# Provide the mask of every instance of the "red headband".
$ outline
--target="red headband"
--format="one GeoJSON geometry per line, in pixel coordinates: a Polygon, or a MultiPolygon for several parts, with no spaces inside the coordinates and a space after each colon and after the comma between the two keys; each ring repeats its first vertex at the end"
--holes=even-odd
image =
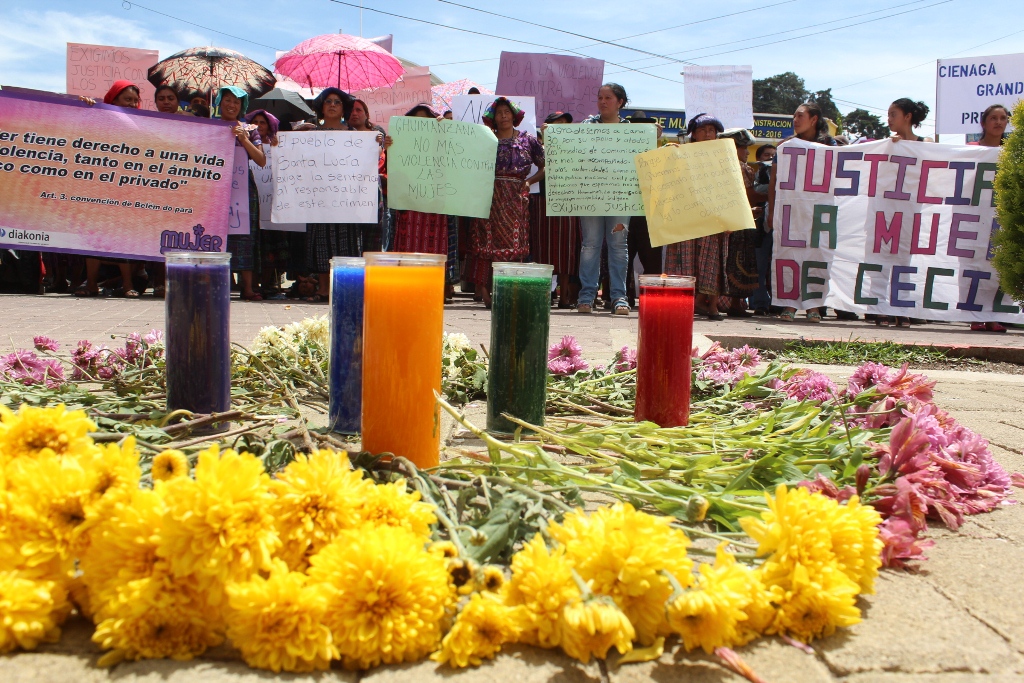
{"type": "MultiPolygon", "coordinates": [[[[137,85],[127,80],[119,80],[114,82],[102,100],[105,104],[112,105],[121,92],[129,87],[134,88],[138,91],[137,85]]],[[[139,109],[140,103],[135,105],[139,109]]]]}

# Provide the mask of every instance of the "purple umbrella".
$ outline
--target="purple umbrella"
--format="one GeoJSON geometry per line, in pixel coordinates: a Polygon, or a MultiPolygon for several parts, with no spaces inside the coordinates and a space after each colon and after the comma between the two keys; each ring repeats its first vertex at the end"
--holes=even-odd
{"type": "Polygon", "coordinates": [[[305,40],[280,57],[275,64],[275,71],[306,87],[315,88],[336,87],[348,92],[377,87],[393,85],[404,72],[399,60],[380,46],[365,39],[343,34],[326,34],[305,40]]]}

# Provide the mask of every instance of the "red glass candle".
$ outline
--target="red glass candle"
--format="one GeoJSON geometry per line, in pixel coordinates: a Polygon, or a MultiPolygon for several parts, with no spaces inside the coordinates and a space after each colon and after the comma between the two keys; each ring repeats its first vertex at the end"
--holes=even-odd
{"type": "Polygon", "coordinates": [[[658,275],[640,277],[640,299],[635,420],[653,422],[662,427],[687,426],[690,406],[692,334],[694,310],[694,277],[658,275]]]}

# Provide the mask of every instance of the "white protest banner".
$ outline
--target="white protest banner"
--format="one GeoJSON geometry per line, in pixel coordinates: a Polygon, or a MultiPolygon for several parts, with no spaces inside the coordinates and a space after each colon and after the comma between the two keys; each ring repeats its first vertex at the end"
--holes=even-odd
{"type": "Polygon", "coordinates": [[[430,104],[432,99],[429,67],[409,67],[401,78],[394,85],[353,92],[353,96],[366,102],[369,109],[372,122],[388,130],[390,118],[394,116],[401,116],[417,104],[430,104]]]}
{"type": "Polygon", "coordinates": [[[551,124],[545,130],[545,177],[547,212],[548,216],[644,216],[644,207],[638,181],[635,160],[635,155],[655,149],[657,133],[655,124],[551,124]]]}
{"type": "Polygon", "coordinates": [[[422,212],[489,219],[493,193],[498,140],[488,127],[465,122],[416,117],[394,117],[391,122],[391,135],[394,141],[388,152],[388,208],[416,210],[422,212]]]}
{"type": "Polygon", "coordinates": [[[249,188],[248,180],[249,166],[249,160],[247,152],[243,147],[235,145],[232,169],[232,187],[229,207],[228,234],[233,235],[243,234],[248,235],[250,231],[249,188]]]}
{"type": "Polygon", "coordinates": [[[296,232],[306,232],[306,223],[272,223],[274,164],[274,151],[275,147],[264,144],[263,149],[266,156],[266,164],[262,167],[257,166],[254,161],[249,162],[259,197],[260,217],[260,228],[266,230],[274,230],[296,232]]]}
{"type": "Polygon", "coordinates": [[[973,57],[937,60],[936,89],[936,132],[943,134],[968,133],[981,133],[981,113],[992,104],[1002,104],[1011,111],[1016,103],[1024,96],[1024,53],[983,57],[973,57]]]}
{"type": "Polygon", "coordinates": [[[774,218],[773,304],[800,309],[826,305],[847,311],[954,321],[994,321],[1024,323],[1020,310],[999,288],[999,277],[990,263],[991,235],[997,228],[992,186],[1000,149],[885,140],[848,147],[829,147],[794,139],[780,145],[776,161],[778,182],[774,218]]]}
{"type": "Polygon", "coordinates": [[[106,93],[116,80],[129,80],[140,89],[141,109],[155,111],[155,87],[147,79],[149,69],[159,61],[158,50],[74,43],[67,43],[66,78],[66,90],[68,94],[87,96],[101,102],[106,93]]]}
{"type": "Polygon", "coordinates": [[[564,55],[536,53],[516,53],[503,51],[500,57],[498,78],[495,90],[498,95],[515,96],[531,96],[535,98],[536,120],[542,120],[550,113],[557,111],[570,113],[576,123],[596,112],[597,95],[602,83],[604,68],[604,60],[564,55]]]}
{"type": "Polygon", "coordinates": [[[323,131],[279,132],[279,144],[275,149],[274,197],[272,223],[374,223],[378,221],[378,195],[379,181],[378,166],[380,151],[375,132],[323,131]]]}
{"type": "Polygon", "coordinates": [[[700,113],[708,113],[719,119],[726,128],[740,127],[750,129],[753,125],[752,84],[752,67],[748,65],[744,66],[694,66],[686,65],[684,69],[684,99],[687,113],[692,117],[700,113]]]}
{"type": "MultiPolygon", "coordinates": [[[[459,95],[452,98],[452,111],[454,120],[463,121],[479,124],[483,124],[483,114],[489,104],[494,102],[497,96],[493,95],[459,95]]],[[[537,136],[537,122],[535,108],[535,97],[508,96],[507,98],[523,110],[524,117],[517,129],[528,133],[533,136],[537,136]]],[[[539,193],[540,183],[534,183],[529,190],[533,194],[539,193]]],[[[534,175],[538,170],[536,166],[531,166],[530,175],[534,175]]]]}

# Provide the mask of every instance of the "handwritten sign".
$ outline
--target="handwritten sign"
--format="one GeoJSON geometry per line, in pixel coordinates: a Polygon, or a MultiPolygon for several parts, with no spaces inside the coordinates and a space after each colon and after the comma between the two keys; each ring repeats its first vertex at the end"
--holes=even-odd
{"type": "Polygon", "coordinates": [[[777,185],[774,220],[773,304],[801,309],[827,305],[841,310],[942,320],[1024,323],[1020,307],[1001,291],[998,275],[991,263],[991,235],[999,229],[992,187],[1001,149],[885,140],[848,147],[831,147],[794,139],[781,144],[776,160],[777,185]]]}
{"type": "Polygon", "coordinates": [[[550,112],[561,111],[570,113],[576,122],[596,112],[597,95],[602,83],[604,72],[604,60],[563,55],[535,53],[516,53],[503,51],[500,58],[496,94],[510,96],[531,96],[535,98],[536,119],[542,121],[550,112]]]}
{"type": "Polygon", "coordinates": [[[552,216],[624,216],[643,215],[644,208],[637,179],[634,157],[638,154],[654,149],[657,143],[657,133],[655,124],[580,124],[551,124],[545,131],[546,183],[547,215],[552,216]]]}
{"type": "Polygon", "coordinates": [[[76,100],[1,91],[0,96],[0,183],[3,199],[0,203],[0,247],[155,260],[168,250],[224,251],[228,223],[234,138],[229,124],[220,121],[129,110],[100,104],[90,107],[76,100]]]}
{"type": "Polygon", "coordinates": [[[260,228],[266,230],[273,230],[297,232],[306,232],[306,223],[272,223],[274,164],[274,147],[264,144],[263,149],[266,156],[266,166],[260,167],[250,160],[250,171],[253,175],[259,198],[260,214],[260,228]]]}
{"type": "Polygon", "coordinates": [[[378,166],[380,151],[375,132],[323,131],[279,132],[279,146],[275,148],[274,201],[271,217],[272,223],[374,223],[378,221],[378,166]]]}
{"type": "Polygon", "coordinates": [[[692,116],[706,112],[718,118],[726,128],[738,127],[749,128],[753,125],[752,86],[752,66],[694,66],[686,65],[684,69],[684,95],[687,112],[692,116]]]}
{"type": "Polygon", "coordinates": [[[652,246],[663,245],[727,231],[750,229],[755,227],[735,146],[731,140],[716,140],[706,142],[664,147],[637,155],[635,160],[652,246]]]}
{"type": "Polygon", "coordinates": [[[66,86],[68,94],[88,96],[100,102],[113,83],[118,80],[129,80],[140,89],[141,109],[155,111],[155,88],[147,79],[149,69],[159,61],[158,51],[134,48],[74,43],[67,43],[66,86]]]}
{"type": "Polygon", "coordinates": [[[236,146],[233,157],[231,195],[229,207],[228,233],[234,235],[243,234],[248,235],[250,231],[249,192],[248,176],[249,170],[249,159],[246,150],[240,146],[236,146]]]}
{"type": "MultiPolygon", "coordinates": [[[[454,120],[463,121],[479,124],[483,124],[483,114],[487,106],[494,102],[496,95],[460,95],[452,98],[452,108],[454,120]]],[[[537,135],[537,128],[535,108],[535,97],[519,97],[509,96],[508,99],[522,109],[524,114],[523,121],[515,128],[535,136],[537,135]]],[[[540,183],[534,183],[529,190],[533,194],[538,194],[540,190],[540,183]]],[[[529,175],[533,176],[538,170],[535,165],[531,165],[529,175]]]]}
{"type": "Polygon", "coordinates": [[[390,208],[416,210],[421,212],[483,218],[489,218],[493,191],[498,141],[491,130],[483,126],[459,121],[437,120],[419,117],[394,117],[391,121],[390,133],[394,141],[388,152],[388,202],[390,208]]]}
{"type": "Polygon", "coordinates": [[[424,103],[429,104],[432,99],[429,67],[409,67],[400,79],[394,85],[354,92],[355,97],[366,102],[373,122],[388,131],[391,117],[403,115],[417,104],[424,103]]]}

